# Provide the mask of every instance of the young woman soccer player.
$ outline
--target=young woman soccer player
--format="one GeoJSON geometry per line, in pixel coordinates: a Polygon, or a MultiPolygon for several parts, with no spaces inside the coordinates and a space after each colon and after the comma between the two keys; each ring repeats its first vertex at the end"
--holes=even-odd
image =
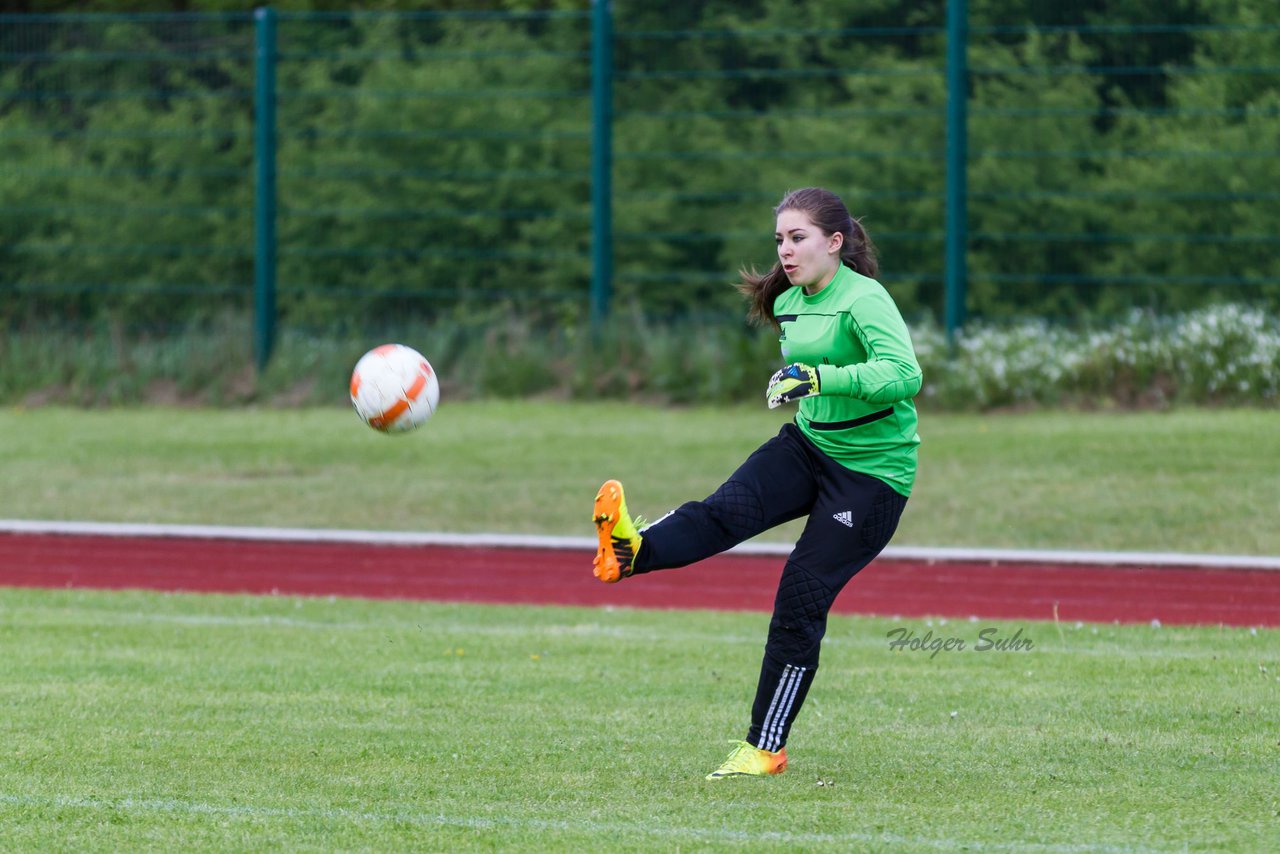
{"type": "Polygon", "coordinates": [[[917,414],[912,400],[923,380],[906,325],[892,298],[874,277],[879,273],[875,249],[865,232],[836,194],[812,187],[787,194],[775,209],[778,262],[764,275],[744,270],[739,288],[750,300],[750,316],[779,328],[782,357],[789,364],[770,378],[765,396],[770,409],[799,400],[797,417],[757,450],[706,500],[686,503],[650,527],[638,530],[627,509],[621,483],[607,480],[595,498],[593,517],[600,541],[593,572],[603,582],[690,564],[725,550],[778,524],[807,515],[808,522],[782,570],[748,733],[708,780],[782,773],[787,763],[784,745],[814,677],[829,610],[844,585],[888,545],[913,486],[917,460],[917,414]]]}

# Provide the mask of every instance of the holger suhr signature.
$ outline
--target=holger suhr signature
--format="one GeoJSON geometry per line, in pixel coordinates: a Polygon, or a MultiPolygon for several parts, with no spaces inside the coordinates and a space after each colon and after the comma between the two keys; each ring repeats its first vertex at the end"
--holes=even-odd
{"type": "MultiPolygon", "coordinates": [[[[890,650],[896,651],[929,651],[931,660],[941,652],[963,651],[970,648],[965,639],[953,636],[947,637],[934,637],[932,629],[928,629],[923,636],[917,636],[912,629],[905,627],[897,627],[888,632],[890,650]]],[[[990,651],[1009,652],[1030,651],[1034,649],[1034,643],[1031,638],[1023,635],[1023,630],[1019,627],[1012,636],[1000,637],[998,627],[987,627],[979,630],[977,642],[971,647],[974,652],[986,652],[990,651]]]]}

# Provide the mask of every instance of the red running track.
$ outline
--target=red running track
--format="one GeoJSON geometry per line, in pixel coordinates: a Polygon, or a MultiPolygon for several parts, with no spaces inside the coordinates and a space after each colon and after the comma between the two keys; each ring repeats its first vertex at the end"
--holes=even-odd
{"type": "MultiPolygon", "coordinates": [[[[168,537],[142,538],[17,533],[0,535],[0,586],[117,589],[137,588],[168,591],[338,596],[496,603],[769,611],[783,561],[777,557],[722,555],[685,569],[659,572],[613,585],[602,585],[590,575],[591,553],[567,550],[311,543],[168,537]]],[[[861,572],[838,598],[834,612],[909,617],[1055,619],[1067,621],[1258,626],[1280,626],[1280,574],[1277,570],[896,560],[881,558],[861,572]]]]}

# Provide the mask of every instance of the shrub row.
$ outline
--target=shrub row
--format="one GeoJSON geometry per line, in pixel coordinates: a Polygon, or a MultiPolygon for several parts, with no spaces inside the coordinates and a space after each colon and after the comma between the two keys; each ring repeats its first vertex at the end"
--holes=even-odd
{"type": "MultiPolygon", "coordinates": [[[[137,334],[104,325],[77,331],[16,331],[7,336],[0,362],[0,401],[10,404],[64,403],[82,405],[169,403],[200,405],[339,405],[345,402],[350,368],[367,348],[392,339],[422,350],[439,370],[446,399],[547,396],[569,399],[636,399],[668,404],[749,402],[762,396],[767,377],[779,366],[777,342],[770,330],[749,329],[736,319],[707,319],[658,324],[639,314],[620,316],[598,337],[579,326],[551,324],[509,312],[499,320],[451,320],[375,333],[286,330],[266,372],[255,373],[248,319],[232,315],[176,333],[137,334]]],[[[921,401],[935,409],[982,411],[1014,407],[1168,407],[1178,405],[1273,405],[1280,401],[1280,322],[1259,309],[1225,304],[1165,318],[1137,312],[1106,327],[1072,328],[1037,320],[998,325],[970,325],[950,345],[935,322],[914,323],[911,331],[926,379],[921,401]]]]}

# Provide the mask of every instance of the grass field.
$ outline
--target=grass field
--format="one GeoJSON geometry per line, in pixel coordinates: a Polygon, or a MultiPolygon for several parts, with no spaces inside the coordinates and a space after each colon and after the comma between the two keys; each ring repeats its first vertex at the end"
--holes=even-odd
{"type": "MultiPolygon", "coordinates": [[[[124,410],[0,409],[0,518],[230,524],[466,532],[487,530],[589,536],[588,507],[596,487],[608,475],[624,479],[632,510],[653,519],[685,500],[706,496],[789,416],[759,408],[678,410],[636,405],[545,402],[446,403],[435,420],[415,434],[391,438],[372,432],[345,409],[262,410],[128,409],[124,410]]],[[[922,414],[921,474],[894,544],[912,545],[1164,551],[1280,555],[1280,414],[1266,410],[1186,410],[1166,413],[1045,413],[988,416],[922,414]]],[[[766,540],[786,542],[798,535],[799,522],[763,535],[766,540]]]]}
{"type": "Polygon", "coordinates": [[[789,743],[792,767],[782,778],[703,782],[744,728],[768,616],[215,596],[0,590],[1,703],[0,850],[731,850],[937,851],[1275,850],[1280,843],[1280,631],[1086,626],[1045,623],[950,623],[833,617],[817,682],[789,743]],[[965,651],[891,651],[886,633],[899,626],[970,641],[965,651]],[[987,627],[1034,642],[1030,650],[976,652],[978,631],[987,627]]]}
{"type": "MultiPolygon", "coordinates": [[[[818,679],[790,739],[791,769],[776,780],[703,781],[745,729],[768,619],[764,614],[512,607],[308,598],[0,589],[0,850],[562,850],[1155,851],[1280,850],[1280,630],[832,618],[818,679]],[[892,651],[892,629],[966,641],[964,651],[892,651]],[[1032,649],[978,652],[980,630],[1032,640],[1032,649]]],[[[584,507],[604,475],[624,477],[636,510],[652,515],[707,492],[784,419],[775,412],[544,403],[450,405],[419,434],[391,439],[371,433],[344,410],[0,410],[0,517],[588,535],[584,507]]],[[[921,477],[896,544],[1280,553],[1280,434],[1269,411],[1187,411],[1170,413],[925,416],[921,477]]]]}

